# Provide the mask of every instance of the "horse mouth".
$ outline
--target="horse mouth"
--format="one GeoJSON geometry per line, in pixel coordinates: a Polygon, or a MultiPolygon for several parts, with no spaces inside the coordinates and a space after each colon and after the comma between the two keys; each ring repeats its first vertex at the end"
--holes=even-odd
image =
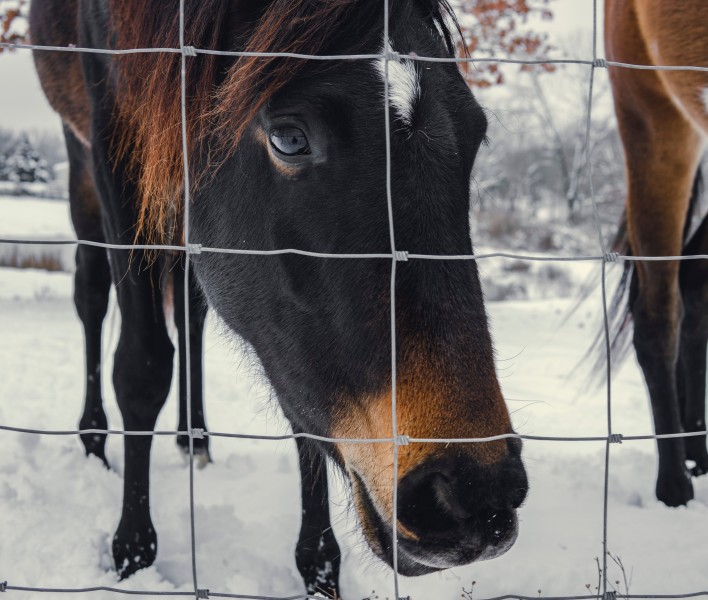
{"type": "MultiPolygon", "coordinates": [[[[518,535],[518,518],[514,509],[491,511],[483,516],[470,519],[466,526],[432,535],[420,536],[407,530],[399,521],[397,540],[397,559],[398,573],[405,576],[419,576],[480,561],[496,558],[508,551],[513,545],[518,535]],[[485,527],[478,526],[483,520],[485,527]]],[[[381,516],[362,478],[355,471],[351,471],[353,486],[354,502],[364,535],[371,549],[377,557],[393,568],[393,530],[391,521],[381,516]]]]}

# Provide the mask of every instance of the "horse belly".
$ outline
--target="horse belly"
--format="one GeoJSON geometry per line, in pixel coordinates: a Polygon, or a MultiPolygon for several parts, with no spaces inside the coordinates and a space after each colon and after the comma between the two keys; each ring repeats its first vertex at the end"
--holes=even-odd
{"type": "MultiPolygon", "coordinates": [[[[41,86],[51,106],[61,117],[64,122],[85,145],[89,146],[90,104],[84,81],[80,57],[77,53],[50,51],[33,51],[34,59],[41,86]]],[[[32,43],[37,45],[58,46],[78,45],[77,17],[78,0],[65,0],[61,3],[54,0],[33,0],[31,4],[30,17],[30,31],[32,43]]]]}

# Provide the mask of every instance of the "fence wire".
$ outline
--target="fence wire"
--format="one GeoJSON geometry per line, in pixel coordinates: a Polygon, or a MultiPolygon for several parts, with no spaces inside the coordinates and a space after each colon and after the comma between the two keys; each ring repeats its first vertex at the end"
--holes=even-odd
{"type": "MultiPolygon", "coordinates": [[[[662,71],[696,71],[708,73],[708,67],[634,64],[607,60],[597,56],[597,0],[593,0],[593,31],[592,59],[553,59],[535,60],[489,57],[431,57],[394,52],[389,44],[389,0],[384,0],[384,52],[379,54],[316,55],[284,52],[244,52],[197,48],[185,45],[185,0],[179,0],[179,48],[139,48],[119,50],[64,46],[0,43],[2,49],[104,54],[117,56],[144,53],[178,53],[181,59],[180,80],[181,127],[184,180],[183,245],[137,244],[112,244],[79,239],[22,239],[0,238],[0,244],[75,246],[85,245],[115,250],[164,250],[185,254],[184,299],[185,310],[184,321],[186,333],[190,331],[189,284],[191,265],[190,256],[206,253],[269,256],[292,254],[324,259],[391,259],[390,298],[391,386],[392,438],[334,438],[305,433],[278,435],[263,435],[208,431],[192,427],[191,360],[189,335],[185,335],[187,430],[136,431],[109,429],[50,430],[0,425],[0,431],[51,436],[72,436],[84,434],[98,434],[130,436],[187,436],[189,440],[189,524],[193,592],[129,590],[105,586],[66,588],[16,586],[0,580],[0,592],[92,593],[102,591],[126,595],[208,598],[213,597],[249,600],[313,600],[323,597],[305,594],[282,596],[247,595],[213,591],[199,586],[196,552],[196,533],[194,491],[194,440],[207,437],[275,441],[304,438],[326,443],[353,444],[392,444],[394,472],[393,486],[392,551],[394,598],[401,600],[398,576],[397,511],[399,446],[426,443],[483,443],[507,439],[559,442],[596,442],[605,444],[603,498],[602,542],[603,546],[602,595],[606,600],[615,600],[617,595],[629,599],[678,599],[708,596],[708,590],[681,594],[621,594],[608,590],[607,561],[610,446],[624,442],[684,438],[707,435],[708,431],[667,434],[624,435],[614,432],[612,426],[611,343],[607,299],[606,267],[608,263],[624,262],[706,260],[708,255],[672,256],[627,256],[608,251],[603,235],[599,210],[593,187],[591,152],[592,116],[595,70],[600,67],[662,71]],[[187,126],[186,61],[200,55],[213,55],[233,57],[277,57],[319,61],[378,60],[384,62],[384,101],[386,160],[386,192],[391,253],[321,253],[292,248],[273,250],[214,248],[190,242],[190,187],[187,126]],[[396,248],[392,198],[389,63],[402,60],[436,63],[489,63],[531,65],[585,65],[590,67],[584,150],[585,167],[600,253],[588,256],[544,256],[503,252],[463,255],[438,255],[410,253],[396,248]],[[606,357],[606,386],[607,436],[540,436],[514,433],[474,438],[417,438],[399,434],[397,420],[397,375],[395,298],[397,262],[413,260],[482,260],[491,258],[505,258],[530,261],[553,262],[597,261],[601,263],[601,295],[606,357]]],[[[601,594],[559,596],[510,594],[478,600],[593,600],[601,594]]]]}
{"type": "MultiPolygon", "coordinates": [[[[286,52],[260,52],[228,51],[188,46],[177,48],[139,48],[118,50],[89,48],[73,46],[59,46],[24,44],[2,42],[0,48],[11,50],[30,50],[101,54],[118,56],[145,53],[160,53],[185,54],[192,57],[200,55],[210,55],[239,58],[246,57],[291,58],[316,61],[385,59],[388,54],[362,54],[316,55],[286,52]]],[[[391,52],[388,56],[397,60],[402,59],[434,63],[495,63],[499,64],[540,65],[552,64],[565,65],[593,65],[604,68],[615,67],[644,70],[667,71],[691,71],[708,72],[708,67],[689,65],[651,65],[628,63],[597,58],[592,60],[584,59],[524,59],[493,57],[435,57],[421,56],[414,53],[406,54],[391,52]]]]}

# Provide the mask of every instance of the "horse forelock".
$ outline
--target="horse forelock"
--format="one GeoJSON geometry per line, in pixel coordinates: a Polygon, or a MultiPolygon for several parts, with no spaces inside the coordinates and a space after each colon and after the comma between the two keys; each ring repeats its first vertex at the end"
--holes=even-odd
{"type": "MultiPolygon", "coordinates": [[[[180,80],[181,56],[173,53],[142,53],[117,57],[114,62],[116,81],[116,158],[127,163],[129,175],[138,188],[136,239],[152,242],[164,242],[181,237],[181,215],[184,186],[180,80]]],[[[266,3],[217,0],[187,1],[185,9],[185,45],[208,49],[310,54],[336,54],[356,52],[382,14],[382,6],[370,0],[272,0],[266,3]]],[[[201,54],[196,58],[188,58],[186,65],[188,147],[190,158],[199,157],[197,171],[191,171],[194,186],[208,173],[214,173],[235,150],[251,120],[264,105],[303,69],[307,61],[295,58],[244,56],[233,59],[225,70],[222,57],[201,54]]],[[[109,0],[115,48],[179,47],[180,31],[178,4],[175,0],[109,0]]],[[[452,13],[447,0],[418,0],[442,31],[449,48],[453,45],[446,20],[452,13]]],[[[412,5],[407,0],[391,0],[391,23],[412,5]]]]}

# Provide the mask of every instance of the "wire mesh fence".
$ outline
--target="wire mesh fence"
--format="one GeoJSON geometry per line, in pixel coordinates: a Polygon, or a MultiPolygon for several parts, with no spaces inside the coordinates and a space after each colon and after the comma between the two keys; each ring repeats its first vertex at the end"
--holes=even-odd
{"type": "MultiPolygon", "coordinates": [[[[391,259],[390,281],[391,403],[392,425],[391,436],[382,438],[334,438],[305,433],[266,435],[212,431],[192,427],[189,336],[186,336],[186,392],[188,425],[186,430],[135,431],[107,429],[47,430],[0,424],[0,431],[50,436],[73,436],[83,434],[101,434],[121,436],[184,436],[189,438],[189,526],[190,530],[192,591],[129,590],[107,586],[68,588],[14,586],[11,580],[0,582],[0,592],[33,592],[79,594],[103,591],[126,595],[208,598],[215,597],[251,600],[308,600],[322,597],[305,594],[278,596],[247,595],[211,590],[200,586],[196,557],[194,482],[194,440],[207,437],[275,441],[305,438],[326,443],[355,444],[388,444],[393,446],[393,498],[392,537],[393,565],[392,578],[394,598],[404,600],[399,593],[397,528],[398,462],[399,447],[414,444],[438,443],[455,444],[482,443],[514,438],[522,440],[569,443],[576,442],[601,442],[605,444],[604,465],[602,536],[603,550],[601,587],[596,594],[557,596],[510,594],[487,598],[482,600],[589,600],[602,596],[607,600],[615,600],[617,594],[624,598],[676,599],[708,596],[708,590],[679,594],[620,594],[609,588],[607,572],[608,516],[608,497],[611,445],[629,441],[672,439],[707,435],[705,431],[664,434],[625,435],[614,431],[612,421],[612,355],[607,297],[607,264],[621,262],[706,260],[708,255],[672,256],[625,256],[609,250],[602,231],[599,211],[592,187],[590,148],[595,70],[608,68],[662,71],[696,71],[708,73],[708,67],[692,65],[675,66],[634,64],[612,61],[598,57],[597,0],[592,0],[593,16],[593,43],[591,59],[564,59],[530,60],[488,57],[457,57],[443,58],[397,53],[389,45],[389,0],[384,0],[384,51],[378,54],[316,55],[285,52],[242,52],[185,46],[185,0],[180,0],[179,13],[180,47],[136,48],[120,50],[64,46],[0,43],[0,48],[23,50],[120,55],[147,53],[168,53],[181,56],[180,82],[183,174],[184,178],[183,244],[112,244],[80,239],[0,239],[0,244],[67,246],[83,245],[115,250],[159,250],[185,253],[188,257],[204,253],[263,256],[290,254],[319,258],[350,260],[391,259]],[[390,252],[350,254],[313,252],[295,248],[267,250],[206,247],[192,242],[190,235],[190,186],[188,152],[186,73],[187,61],[200,55],[214,55],[232,57],[276,57],[318,61],[344,61],[379,60],[384,62],[384,103],[386,163],[386,190],[390,252]],[[585,134],[584,158],[598,240],[598,251],[595,255],[573,256],[541,256],[529,254],[499,252],[465,255],[436,255],[411,253],[396,246],[392,185],[389,63],[403,60],[433,63],[506,63],[526,65],[553,64],[585,65],[590,69],[585,134]],[[491,258],[508,258],[525,261],[565,262],[589,261],[601,264],[602,308],[606,357],[606,436],[542,436],[513,433],[479,438],[425,438],[411,437],[400,431],[397,424],[396,289],[397,263],[416,260],[440,261],[461,260],[480,261],[491,258]]],[[[185,260],[184,306],[189,306],[189,276],[191,261],[185,260]]],[[[185,330],[190,330],[190,310],[185,310],[185,330]]]]}

